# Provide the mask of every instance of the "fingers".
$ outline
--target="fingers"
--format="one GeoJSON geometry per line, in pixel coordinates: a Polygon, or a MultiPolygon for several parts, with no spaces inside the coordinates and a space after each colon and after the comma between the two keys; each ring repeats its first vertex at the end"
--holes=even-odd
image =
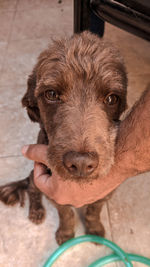
{"type": "Polygon", "coordinates": [[[47,175],[47,168],[43,164],[35,162],[34,167],[34,182],[37,187],[50,199],[52,199],[56,202],[61,205],[64,205],[69,204],[78,207],[82,206],[80,205],[82,204],[78,203],[78,199],[75,200],[75,195],[72,200],[72,196],[74,195],[74,185],[71,191],[71,194],[69,193],[71,188],[72,187],[70,182],[64,181],[58,177],[59,176],[53,174],[51,177],[48,173],[47,175]],[[62,192],[62,187],[63,189],[63,195],[62,192]]]}
{"type": "Polygon", "coordinates": [[[31,145],[25,146],[22,148],[22,154],[29,159],[34,161],[43,163],[43,164],[47,165],[47,146],[42,144],[37,144],[33,145],[35,144],[31,145]]]}
{"type": "Polygon", "coordinates": [[[34,182],[39,189],[50,198],[52,199],[54,189],[53,191],[53,185],[51,180],[52,180],[50,175],[48,173],[47,175],[47,170],[46,166],[40,163],[35,162],[34,165],[34,182]]]}

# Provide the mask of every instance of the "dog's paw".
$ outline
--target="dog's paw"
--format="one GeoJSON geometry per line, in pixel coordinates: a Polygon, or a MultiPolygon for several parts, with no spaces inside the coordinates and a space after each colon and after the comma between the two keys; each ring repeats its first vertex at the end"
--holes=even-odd
{"type": "Polygon", "coordinates": [[[63,244],[65,242],[70,239],[74,237],[74,232],[65,231],[61,229],[58,229],[55,236],[56,236],[56,240],[58,244],[59,245],[63,244]]]}
{"type": "MultiPolygon", "coordinates": [[[[86,230],[86,234],[100,236],[100,237],[104,237],[105,235],[105,230],[102,224],[98,224],[96,228],[91,228],[86,230]]],[[[101,244],[94,242],[92,243],[96,244],[94,245],[101,246],[101,244]]]]}
{"type": "Polygon", "coordinates": [[[15,182],[4,186],[0,186],[0,200],[7,205],[12,205],[12,206],[19,202],[20,204],[20,206],[24,206],[25,192],[25,188],[23,188],[20,186],[20,182],[15,182]]]}
{"type": "Polygon", "coordinates": [[[0,200],[6,204],[7,205],[15,205],[18,201],[18,197],[16,193],[15,192],[11,192],[11,186],[1,186],[0,189],[0,200]]]}
{"type": "Polygon", "coordinates": [[[99,225],[95,225],[97,226],[93,228],[89,228],[86,230],[86,234],[95,235],[102,237],[106,236],[105,235],[105,230],[102,224],[97,224],[99,225]]]}
{"type": "Polygon", "coordinates": [[[44,221],[46,213],[44,208],[43,206],[39,206],[35,208],[31,207],[33,208],[30,208],[29,214],[29,218],[32,222],[36,224],[40,224],[44,221]]]}

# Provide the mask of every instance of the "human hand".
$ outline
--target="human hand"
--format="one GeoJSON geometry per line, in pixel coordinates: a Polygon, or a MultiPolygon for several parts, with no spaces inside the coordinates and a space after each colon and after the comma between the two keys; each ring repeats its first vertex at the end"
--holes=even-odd
{"type": "Polygon", "coordinates": [[[47,146],[45,145],[35,144],[37,145],[31,145],[23,147],[22,152],[24,156],[31,160],[35,160],[34,171],[34,181],[36,185],[48,198],[52,199],[59,204],[64,205],[68,204],[76,207],[80,207],[86,204],[92,203],[105,196],[110,192],[107,191],[112,189],[107,188],[105,180],[100,180],[102,179],[95,180],[91,183],[80,183],[73,181],[64,180],[56,174],[54,172],[51,177],[47,172],[47,146]]]}

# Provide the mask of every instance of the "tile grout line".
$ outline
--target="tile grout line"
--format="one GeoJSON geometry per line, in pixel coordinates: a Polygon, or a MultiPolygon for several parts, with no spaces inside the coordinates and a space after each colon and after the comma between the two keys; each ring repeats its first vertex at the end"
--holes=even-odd
{"type": "Polygon", "coordinates": [[[109,199],[108,201],[107,199],[106,204],[108,215],[109,223],[111,231],[111,239],[113,242],[113,238],[112,229],[111,219],[110,216],[111,218],[110,214],[109,203],[108,204],[109,199]]]}
{"type": "MultiPolygon", "coordinates": [[[[110,213],[109,204],[109,200],[107,200],[106,203],[107,210],[109,222],[110,229],[111,241],[114,242],[114,240],[112,230],[112,226],[110,213]]],[[[115,264],[113,265],[117,267],[119,265],[117,263],[113,263],[115,264]]]]}
{"type": "Polygon", "coordinates": [[[22,158],[20,157],[25,158],[21,155],[9,155],[7,156],[0,156],[0,159],[15,158],[16,157],[17,158],[19,157],[22,158]]]}

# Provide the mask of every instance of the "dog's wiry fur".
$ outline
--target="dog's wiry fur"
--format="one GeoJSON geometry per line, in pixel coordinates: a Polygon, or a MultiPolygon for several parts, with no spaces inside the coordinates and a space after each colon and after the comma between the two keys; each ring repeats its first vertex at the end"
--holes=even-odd
{"type": "MultiPolygon", "coordinates": [[[[127,79],[125,67],[121,56],[111,45],[104,42],[98,37],[88,32],[84,32],[69,39],[57,40],[52,43],[47,50],[41,53],[31,75],[29,76],[27,91],[21,102],[27,109],[28,114],[31,120],[39,123],[41,128],[37,143],[48,144],[48,161],[49,167],[53,173],[60,176],[64,179],[76,180],[78,182],[88,182],[94,179],[99,179],[108,172],[114,160],[114,152],[118,121],[121,114],[126,109],[126,97],[127,79]],[[87,157],[92,164],[96,164],[92,172],[85,172],[78,174],[68,170],[64,163],[64,158],[66,154],[87,157]],[[45,92],[49,90],[55,90],[59,95],[59,101],[48,102],[45,96],[45,92]],[[106,97],[111,94],[117,95],[118,99],[117,103],[113,105],[108,105],[105,101],[106,97]]],[[[19,201],[23,206],[24,198],[24,192],[27,191],[30,199],[30,207],[29,218],[36,223],[40,223],[45,215],[44,209],[41,203],[41,198],[42,194],[35,186],[33,180],[33,175],[31,172],[30,177],[20,182],[0,187],[0,199],[7,204],[14,204],[19,201]]],[[[56,239],[59,244],[74,236],[74,214],[69,206],[64,206],[56,205],[60,216],[60,225],[56,235],[56,239]]],[[[104,235],[104,229],[98,218],[104,201],[102,200],[88,206],[85,213],[85,224],[87,229],[87,233],[93,234],[104,235]]]]}

